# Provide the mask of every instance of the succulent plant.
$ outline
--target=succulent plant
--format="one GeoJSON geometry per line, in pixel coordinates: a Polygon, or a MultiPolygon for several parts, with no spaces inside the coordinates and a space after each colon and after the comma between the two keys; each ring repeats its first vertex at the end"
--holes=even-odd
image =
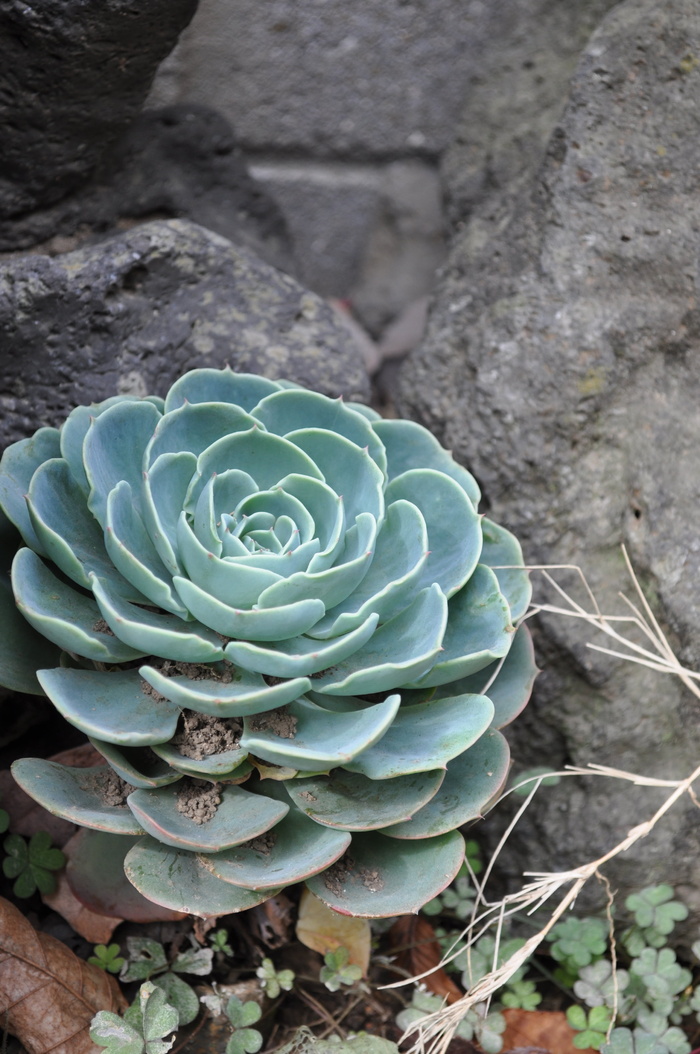
{"type": "Polygon", "coordinates": [[[122,860],[129,881],[148,899],[174,909],[209,917],[248,908],[301,879],[335,911],[372,917],[414,911],[450,883],[465,857],[458,827],[480,815],[505,780],[509,751],[498,729],[524,707],[536,672],[526,628],[516,629],[531,596],[519,545],[510,533],[476,513],[480,493],[472,476],[419,424],[382,419],[368,408],[260,377],[202,368],[180,378],[164,399],[122,396],[73,411],[60,429],[46,428],[6,449],[0,465],[0,507],[24,540],[12,563],[11,582],[19,618],[1,589],[9,646],[0,658],[0,682],[25,691],[43,691],[67,720],[87,734],[105,764],[81,770],[30,757],[14,764],[14,775],[23,788],[51,811],[93,830],[95,858],[122,860]]]}

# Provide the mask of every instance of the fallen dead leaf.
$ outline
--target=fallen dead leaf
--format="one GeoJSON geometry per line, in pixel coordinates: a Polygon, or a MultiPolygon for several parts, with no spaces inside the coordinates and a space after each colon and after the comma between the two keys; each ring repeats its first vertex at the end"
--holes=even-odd
{"type": "Polygon", "coordinates": [[[274,950],[289,945],[291,935],[293,914],[293,906],[291,900],[282,892],[248,911],[248,918],[253,935],[269,948],[274,950]]]}
{"type": "Polygon", "coordinates": [[[369,964],[371,947],[371,931],[369,921],[365,919],[340,915],[332,910],[305,888],[301,894],[296,932],[297,938],[307,947],[322,954],[335,950],[339,947],[345,947],[349,953],[349,962],[360,967],[366,977],[369,964]]]}
{"type": "Polygon", "coordinates": [[[508,1051],[514,1048],[540,1048],[553,1054],[596,1054],[590,1049],[583,1051],[573,1045],[573,1039],[577,1034],[568,1023],[564,1011],[545,1011],[514,1009],[506,1009],[502,1011],[506,1019],[507,1027],[503,1037],[503,1050],[508,1051]]]}
{"type": "Polygon", "coordinates": [[[445,998],[448,1003],[455,1003],[464,993],[443,968],[438,968],[443,955],[431,923],[423,916],[408,915],[399,917],[388,933],[388,939],[397,965],[405,969],[410,976],[420,975],[429,970],[434,971],[422,978],[422,983],[433,993],[445,998]]]}
{"type": "Polygon", "coordinates": [[[45,934],[38,933],[10,902],[0,898],[0,1018],[8,1031],[16,1036],[30,1054],[97,1054],[104,1050],[95,1045],[89,1037],[89,1028],[92,1017],[99,1009],[118,1013],[126,1004],[115,981],[106,972],[83,961],[59,941],[45,934]]]}

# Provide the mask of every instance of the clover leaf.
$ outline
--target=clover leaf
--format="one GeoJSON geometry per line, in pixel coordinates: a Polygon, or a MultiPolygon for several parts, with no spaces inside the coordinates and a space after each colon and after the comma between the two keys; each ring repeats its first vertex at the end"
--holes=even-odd
{"type": "Polygon", "coordinates": [[[688,917],[688,908],[680,902],[673,899],[674,891],[670,885],[660,884],[661,885],[647,887],[638,893],[627,896],[625,903],[626,907],[634,913],[635,923],[644,930],[653,928],[657,934],[666,935],[670,934],[678,921],[682,921],[688,917]]]}
{"type": "Polygon", "coordinates": [[[53,893],[56,888],[56,880],[52,872],[59,870],[65,865],[65,856],[60,850],[51,846],[51,836],[42,830],[33,834],[28,843],[19,834],[9,834],[3,843],[3,848],[8,855],[3,862],[3,871],[6,877],[16,879],[13,888],[13,894],[19,898],[26,898],[32,895],[36,890],[45,895],[53,893]]]}
{"type": "Polygon", "coordinates": [[[600,1049],[601,1054],[668,1054],[667,1048],[655,1037],[641,1029],[637,1028],[633,1031],[628,1028],[614,1028],[611,1034],[609,1041],[603,1044],[600,1049]]]}
{"type": "Polygon", "coordinates": [[[531,980],[518,980],[509,982],[501,997],[501,1001],[504,1006],[508,1008],[514,1008],[526,1010],[534,1010],[542,1000],[541,994],[537,992],[535,982],[531,980]]]}
{"type": "Polygon", "coordinates": [[[178,1025],[178,1014],[176,1009],[167,1003],[164,993],[151,982],[145,982],[140,988],[137,999],[125,1012],[123,1019],[110,1012],[101,1011],[91,1020],[90,1037],[96,1044],[107,1048],[107,1054],[164,1054],[171,1049],[175,1041],[175,1034],[168,1039],[163,1037],[176,1032],[178,1025]]]}
{"type": "Polygon", "coordinates": [[[567,973],[575,977],[581,968],[595,962],[604,955],[607,945],[608,927],[603,920],[592,917],[580,919],[571,917],[556,924],[547,936],[548,940],[552,942],[551,953],[556,960],[561,963],[567,973]]]}
{"type": "Polygon", "coordinates": [[[263,1037],[259,1031],[249,1027],[261,1018],[261,1007],[254,1001],[243,1002],[233,995],[227,1003],[225,1012],[234,1030],[226,1045],[225,1054],[255,1054],[262,1047],[263,1037]]]}
{"type": "Polygon", "coordinates": [[[295,975],[293,971],[288,969],[277,971],[271,959],[264,958],[261,965],[256,971],[256,975],[260,978],[261,984],[266,993],[272,1000],[279,996],[281,990],[290,991],[293,986],[295,975]]]}
{"type": "Polygon", "coordinates": [[[674,951],[670,948],[655,949],[646,947],[639,957],[633,960],[630,966],[630,973],[641,981],[645,989],[642,997],[654,1012],[669,1017],[673,1009],[674,997],[691,983],[692,977],[690,971],[678,965],[674,951]]]}
{"type": "Polygon", "coordinates": [[[362,978],[362,968],[349,962],[349,950],[342,946],[325,954],[324,959],[324,965],[320,971],[320,980],[328,990],[334,992],[339,990],[342,985],[351,985],[362,978]]]}
{"type": "Polygon", "coordinates": [[[101,944],[96,945],[93,950],[94,954],[88,959],[89,963],[111,973],[118,974],[126,960],[121,955],[119,944],[113,943],[108,946],[101,944]]]}
{"type": "Polygon", "coordinates": [[[619,1007],[621,995],[629,985],[629,975],[627,971],[618,968],[614,976],[611,962],[604,958],[594,963],[581,968],[579,972],[579,978],[574,984],[573,988],[577,997],[585,1002],[589,1007],[600,1006],[605,1006],[612,1008],[616,998],[619,1007]]]}
{"type": "Polygon", "coordinates": [[[612,1020],[612,1014],[608,1007],[602,1006],[594,1006],[588,1013],[578,1005],[572,1005],[566,1012],[567,1022],[580,1034],[573,1038],[573,1045],[579,1049],[591,1049],[600,1050],[606,1038],[606,1034],[612,1020]]]}

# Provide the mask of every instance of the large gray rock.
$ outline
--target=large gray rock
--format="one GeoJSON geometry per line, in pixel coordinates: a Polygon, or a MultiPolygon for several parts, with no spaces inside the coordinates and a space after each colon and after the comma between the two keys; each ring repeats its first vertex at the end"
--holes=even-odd
{"type": "Polygon", "coordinates": [[[96,240],[125,222],[154,218],[187,218],[251,249],[268,262],[284,270],[292,269],[292,257],[284,219],[271,197],[250,175],[227,122],[216,111],[200,106],[177,105],[138,114],[124,135],[104,154],[88,182],[53,205],[6,220],[0,228],[0,252],[28,248],[58,236],[62,246],[70,236],[82,242],[96,240]]]}
{"type": "Polygon", "coordinates": [[[467,83],[475,40],[474,26],[482,16],[483,2],[456,0],[356,0],[351,5],[338,0],[301,4],[293,0],[262,4],[255,0],[205,0],[177,49],[161,68],[151,96],[151,106],[187,100],[217,106],[232,124],[239,142],[248,150],[303,153],[315,156],[346,156],[353,160],[438,153],[449,143],[467,83]]]}
{"type": "MultiPolygon", "coordinates": [[[[700,670],[700,538],[698,534],[700,415],[698,260],[700,137],[700,10],[692,0],[627,0],[609,13],[589,42],[574,75],[565,112],[551,133],[545,157],[537,153],[545,131],[537,120],[524,121],[524,140],[494,132],[494,153],[477,155],[466,143],[451,158],[455,216],[461,223],[438,294],[426,342],[403,371],[401,409],[428,424],[478,476],[496,519],[517,530],[530,563],[580,564],[606,611],[629,613],[616,594],[631,591],[619,544],[625,542],[646,592],[684,660],[700,670]],[[488,177],[494,156],[499,163],[500,187],[488,177]]],[[[659,777],[679,778],[692,773],[700,755],[698,704],[676,681],[587,650],[587,627],[572,619],[548,617],[543,625],[543,673],[536,699],[514,731],[518,755],[529,763],[597,762],[659,777]]],[[[521,822],[503,862],[513,872],[566,868],[594,859],[650,815],[665,793],[592,778],[547,789],[521,822]]],[[[608,868],[620,895],[659,880],[673,881],[700,911],[697,863],[700,839],[696,808],[688,801],[678,803],[656,831],[608,868]]],[[[587,599],[570,575],[578,601],[587,599]]]]}
{"type": "Polygon", "coordinates": [[[100,400],[115,393],[164,394],[175,379],[189,368],[230,364],[234,369],[289,379],[331,395],[367,399],[369,385],[360,354],[346,328],[325,302],[247,251],[188,221],[149,223],[98,244],[54,258],[40,255],[22,255],[0,267],[0,447],[32,432],[42,424],[59,424],[74,405],[100,400]]]}
{"type": "Polygon", "coordinates": [[[0,187],[0,217],[12,216],[58,200],[86,179],[106,147],[122,133],[140,108],[160,61],[168,54],[196,9],[198,0],[108,0],[44,0],[38,5],[16,0],[7,0],[0,6],[0,39],[2,43],[2,70],[0,74],[0,124],[3,130],[0,187]]]}

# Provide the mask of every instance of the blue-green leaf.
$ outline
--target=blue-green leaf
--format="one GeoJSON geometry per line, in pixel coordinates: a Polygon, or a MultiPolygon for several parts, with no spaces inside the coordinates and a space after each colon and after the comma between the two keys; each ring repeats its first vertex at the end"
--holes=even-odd
{"type": "Polygon", "coordinates": [[[393,824],[407,821],[433,798],[444,779],[445,771],[440,769],[383,780],[373,780],[363,775],[338,768],[329,774],[286,781],[284,786],[296,807],[319,824],[348,831],[360,831],[375,830],[393,824]]]}
{"type": "Polygon", "coordinates": [[[161,416],[155,406],[147,401],[131,402],[117,402],[92,421],[83,443],[83,458],[90,489],[88,508],[101,524],[105,523],[107,500],[109,493],[120,481],[125,480],[130,484],[135,495],[141,494],[143,460],[144,452],[161,416]]]}
{"type": "Polygon", "coordinates": [[[372,427],[385,446],[388,463],[387,471],[389,481],[410,469],[429,468],[441,472],[455,480],[477,508],[481,498],[480,490],[473,476],[453,459],[452,454],[440,445],[436,438],[419,424],[405,420],[394,420],[380,419],[372,427]]]}

